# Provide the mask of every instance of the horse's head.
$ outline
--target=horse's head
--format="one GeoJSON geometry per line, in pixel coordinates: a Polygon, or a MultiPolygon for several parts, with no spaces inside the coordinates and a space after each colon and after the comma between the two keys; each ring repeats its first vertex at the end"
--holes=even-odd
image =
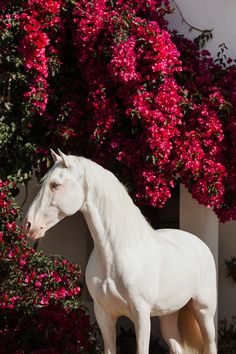
{"type": "Polygon", "coordinates": [[[84,168],[78,164],[76,157],[63,154],[59,149],[59,156],[53,150],[51,153],[55,163],[43,179],[42,185],[37,195],[29,208],[25,218],[24,226],[26,235],[33,239],[37,239],[43,237],[46,231],[56,224],[65,217],[73,214],[81,209],[85,200],[84,183],[84,168]]]}

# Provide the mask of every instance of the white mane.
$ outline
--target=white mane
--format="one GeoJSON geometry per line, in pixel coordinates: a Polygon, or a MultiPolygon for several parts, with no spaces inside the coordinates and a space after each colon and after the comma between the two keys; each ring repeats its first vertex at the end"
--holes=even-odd
{"type": "Polygon", "coordinates": [[[120,229],[124,229],[128,228],[133,230],[137,238],[137,233],[144,233],[144,229],[149,232],[152,228],[143,215],[140,210],[133,202],[126,189],[113,173],[92,161],[82,157],[78,157],[77,160],[83,167],[85,171],[85,177],[88,190],[99,211],[100,215],[104,215],[106,219],[113,228],[116,224],[120,229]]]}

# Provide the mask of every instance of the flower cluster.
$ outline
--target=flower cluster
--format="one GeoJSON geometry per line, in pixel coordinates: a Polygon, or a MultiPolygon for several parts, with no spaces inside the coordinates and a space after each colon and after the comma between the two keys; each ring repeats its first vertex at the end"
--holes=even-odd
{"type": "Polygon", "coordinates": [[[178,74],[177,82],[181,83],[183,90],[183,99],[184,118],[183,123],[180,129],[180,136],[174,139],[176,146],[174,160],[173,160],[185,186],[189,189],[195,199],[200,203],[209,207],[213,207],[220,220],[224,222],[230,219],[235,219],[235,181],[232,161],[236,151],[233,146],[233,130],[230,126],[235,119],[235,115],[234,108],[236,104],[235,98],[233,92],[235,92],[235,83],[231,80],[235,71],[235,66],[231,66],[226,69],[213,60],[209,53],[205,50],[200,53],[195,44],[174,32],[172,38],[181,54],[182,66],[182,72],[178,74]]]}
{"type": "Polygon", "coordinates": [[[25,81],[18,87],[22,101],[15,109],[21,116],[19,128],[39,153],[35,155],[34,165],[43,171],[48,165],[48,148],[61,146],[69,153],[80,154],[90,157],[117,174],[121,181],[126,184],[137,203],[162,207],[171,196],[173,187],[180,181],[185,185],[199,203],[213,208],[221,221],[236,219],[236,178],[235,111],[236,107],[235,66],[231,63],[226,69],[213,61],[208,52],[200,52],[194,43],[175,32],[168,31],[164,15],[171,12],[169,0],[112,0],[70,0],[50,0],[46,4],[40,0],[24,0],[23,5],[17,9],[10,3],[1,9],[4,22],[4,31],[11,34],[11,42],[16,44],[5,49],[3,58],[9,58],[9,49],[21,62],[21,71],[25,81]],[[17,26],[17,35],[14,35],[12,28],[17,26]]]}
{"type": "MultiPolygon", "coordinates": [[[[121,179],[133,189],[133,197],[141,203],[147,203],[157,206],[163,206],[171,194],[171,189],[173,185],[173,176],[168,172],[169,160],[172,149],[172,137],[178,133],[178,125],[181,121],[182,115],[180,104],[181,98],[174,76],[176,72],[181,70],[178,51],[172,41],[169,33],[156,22],[158,11],[154,11],[154,2],[145,2],[138,1],[136,5],[130,2],[116,2],[116,5],[94,1],[81,8],[83,2],[79,2],[74,14],[75,18],[74,23],[73,38],[74,54],[77,58],[77,68],[86,94],[84,118],[87,122],[84,133],[80,138],[81,144],[77,143],[77,149],[81,150],[81,146],[87,147],[81,151],[118,173],[121,179]],[[84,143],[87,135],[93,142],[93,146],[84,143]],[[93,6],[93,16],[89,15],[88,6],[93,6]],[[153,21],[148,21],[146,17],[152,17],[153,21]],[[164,177],[167,171],[168,179],[164,177]],[[148,178],[151,173],[154,178],[148,178]]],[[[155,10],[158,10],[156,1],[155,10]]]]}
{"type": "Polygon", "coordinates": [[[22,310],[14,311],[8,310],[0,311],[1,315],[1,324],[0,337],[1,353],[5,354],[12,353],[17,353],[24,354],[28,353],[35,354],[51,354],[68,353],[97,354],[101,352],[96,343],[96,332],[93,326],[91,326],[89,317],[86,310],[81,307],[74,309],[66,309],[58,304],[54,304],[47,307],[42,307],[30,313],[26,313],[22,310]]]}
{"type": "Polygon", "coordinates": [[[1,353],[57,353],[63,351],[70,353],[96,353],[95,328],[90,322],[89,317],[81,305],[80,295],[81,291],[81,275],[79,266],[71,263],[61,257],[54,257],[46,256],[41,252],[36,252],[26,244],[25,238],[15,221],[20,213],[20,209],[14,203],[10,193],[16,188],[13,183],[0,181],[0,214],[1,218],[0,231],[0,282],[1,286],[0,295],[0,337],[1,353]]]}
{"type": "Polygon", "coordinates": [[[49,73],[49,61],[57,62],[57,50],[53,44],[53,39],[59,27],[62,26],[60,14],[62,3],[60,0],[51,0],[47,1],[47,4],[34,0],[29,0],[24,3],[22,12],[18,16],[20,29],[22,30],[23,36],[19,43],[18,50],[21,53],[26,71],[30,72],[31,76],[31,82],[29,82],[29,91],[25,92],[24,96],[29,100],[33,111],[41,115],[42,115],[46,108],[48,101],[48,84],[47,80],[49,73]]]}

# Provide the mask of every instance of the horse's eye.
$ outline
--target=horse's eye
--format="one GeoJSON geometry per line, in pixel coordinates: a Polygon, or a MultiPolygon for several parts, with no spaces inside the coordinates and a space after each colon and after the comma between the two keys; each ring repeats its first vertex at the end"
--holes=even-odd
{"type": "Polygon", "coordinates": [[[55,182],[51,182],[50,184],[50,188],[53,190],[58,189],[60,185],[59,183],[55,182]]]}

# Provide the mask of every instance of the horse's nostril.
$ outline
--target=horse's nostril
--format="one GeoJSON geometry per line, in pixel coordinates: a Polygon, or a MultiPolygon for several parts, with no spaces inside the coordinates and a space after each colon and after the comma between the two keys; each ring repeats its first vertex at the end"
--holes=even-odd
{"type": "Polygon", "coordinates": [[[45,228],[43,227],[42,225],[40,228],[41,230],[45,228]]]}
{"type": "Polygon", "coordinates": [[[25,225],[26,230],[29,231],[31,226],[31,224],[28,220],[25,225]]]}

